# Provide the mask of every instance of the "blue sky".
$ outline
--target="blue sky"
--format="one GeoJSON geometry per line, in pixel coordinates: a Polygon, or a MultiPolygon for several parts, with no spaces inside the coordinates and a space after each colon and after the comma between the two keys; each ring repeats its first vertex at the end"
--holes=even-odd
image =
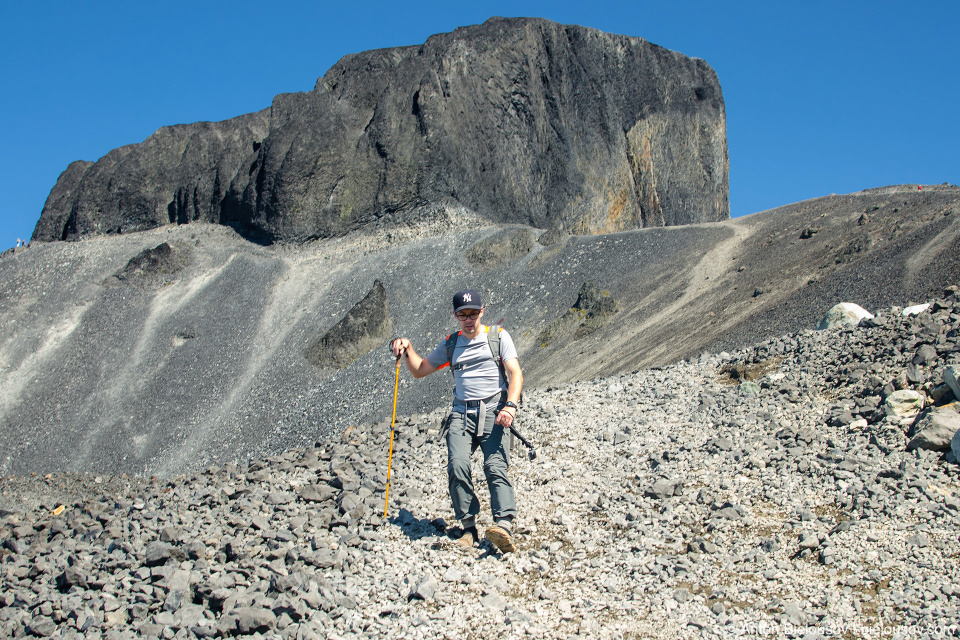
{"type": "Polygon", "coordinates": [[[274,94],[310,90],[318,77],[345,54],[369,49],[422,43],[429,35],[500,16],[534,16],[638,37],[707,61],[718,73],[726,102],[732,216],[739,216],[814,197],[892,184],[960,182],[960,3],[955,0],[905,2],[871,1],[738,2],[669,0],[621,2],[570,0],[458,3],[440,2],[251,2],[103,0],[9,2],[0,6],[0,121],[5,123],[0,168],[5,190],[0,202],[0,251],[31,235],[45,200],[60,173],[75,159],[96,160],[114,147],[142,141],[161,126],[206,120],[216,121],[268,107],[274,94]]]}

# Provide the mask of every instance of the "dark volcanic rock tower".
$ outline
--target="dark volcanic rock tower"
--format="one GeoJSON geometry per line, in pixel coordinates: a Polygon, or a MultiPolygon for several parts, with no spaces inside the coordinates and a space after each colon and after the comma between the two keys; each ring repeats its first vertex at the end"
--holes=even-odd
{"type": "Polygon", "coordinates": [[[97,162],[75,162],[62,174],[48,199],[32,238],[45,241],[141,230],[165,224],[204,221],[230,225],[251,239],[272,242],[339,235],[387,215],[397,217],[426,204],[437,203],[464,206],[495,222],[515,222],[585,234],[728,219],[728,168],[724,105],[716,73],[704,62],[634,38],[536,19],[497,19],[431,37],[424,45],[371,51],[344,57],[307,93],[277,95],[269,109],[226,121],[165,127],[140,144],[113,150],[97,162]]]}

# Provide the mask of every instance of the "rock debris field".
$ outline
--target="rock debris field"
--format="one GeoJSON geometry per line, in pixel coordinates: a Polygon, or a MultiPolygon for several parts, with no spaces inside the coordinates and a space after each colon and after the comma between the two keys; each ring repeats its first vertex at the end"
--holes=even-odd
{"type": "MultiPolygon", "coordinates": [[[[502,556],[487,541],[472,549],[457,548],[446,534],[455,524],[446,490],[444,445],[435,437],[442,412],[397,417],[388,516],[383,517],[391,419],[348,429],[337,442],[170,480],[79,474],[4,478],[0,484],[0,637],[169,638],[244,636],[267,638],[535,638],[892,637],[956,637],[960,584],[956,571],[960,540],[960,470],[950,449],[957,417],[954,387],[960,358],[960,300],[954,287],[923,309],[885,309],[853,326],[783,336],[734,353],[707,354],[657,370],[527,391],[519,424],[538,452],[534,460],[515,447],[511,469],[519,501],[518,552],[502,556]]],[[[478,457],[473,468],[481,498],[488,498],[478,457]]],[[[491,522],[486,501],[480,530],[491,522]]]]}

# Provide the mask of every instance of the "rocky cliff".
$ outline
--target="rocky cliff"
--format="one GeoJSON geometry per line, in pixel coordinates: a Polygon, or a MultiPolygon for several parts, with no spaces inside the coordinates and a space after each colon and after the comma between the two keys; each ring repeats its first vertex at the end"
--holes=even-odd
{"type": "Polygon", "coordinates": [[[371,51],[345,56],[322,77],[311,92],[278,95],[269,109],[219,123],[200,123],[162,128],[142,143],[114,150],[96,162],[73,162],[61,176],[46,203],[32,239],[48,241],[143,230],[171,223],[210,222],[232,226],[244,237],[265,243],[337,236],[377,220],[406,220],[433,203],[465,208],[492,222],[515,223],[585,234],[728,219],[728,170],[724,104],[716,74],[706,63],[634,38],[536,19],[498,19],[431,37],[423,45],[371,51]]]}

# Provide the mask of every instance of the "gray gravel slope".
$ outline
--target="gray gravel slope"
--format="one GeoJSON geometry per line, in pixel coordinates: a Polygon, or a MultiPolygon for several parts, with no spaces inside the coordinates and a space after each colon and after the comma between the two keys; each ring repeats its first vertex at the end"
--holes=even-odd
{"type": "MultiPolygon", "coordinates": [[[[904,186],[827,197],[720,223],[548,239],[489,262],[470,262],[467,254],[484,239],[542,233],[522,226],[488,226],[465,209],[425,212],[429,224],[386,222],[375,231],[301,245],[257,246],[216,225],[190,225],[70,243],[36,243],[0,257],[0,472],[109,471],[168,477],[214,463],[241,461],[305,445],[354,425],[390,414],[394,365],[385,348],[373,350],[343,369],[319,369],[308,362],[304,352],[367,294],[376,279],[384,284],[393,329],[426,352],[454,327],[448,308],[450,293],[469,285],[486,294],[487,321],[502,321],[517,339],[529,389],[662,366],[710,350],[730,349],[811,326],[834,303],[851,299],[869,308],[927,297],[960,278],[960,188],[904,186]],[[540,335],[568,311],[587,280],[611,294],[621,309],[592,333],[581,337],[571,330],[545,345],[540,335]],[[171,248],[158,271],[132,266],[165,242],[171,248]]],[[[446,403],[450,380],[439,374],[413,385],[406,376],[400,383],[400,412],[406,414],[431,410],[446,403]]]]}

